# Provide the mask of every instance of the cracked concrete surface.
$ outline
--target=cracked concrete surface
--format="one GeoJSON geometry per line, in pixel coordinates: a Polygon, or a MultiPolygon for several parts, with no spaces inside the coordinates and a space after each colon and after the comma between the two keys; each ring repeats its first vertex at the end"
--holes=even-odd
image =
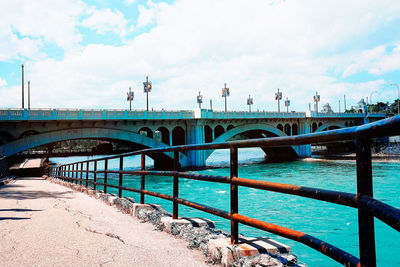
{"type": "Polygon", "coordinates": [[[116,209],[86,195],[49,182],[40,178],[19,178],[16,182],[0,188],[0,234],[1,238],[0,247],[0,266],[207,266],[206,260],[200,251],[188,249],[185,241],[172,237],[164,232],[156,231],[153,225],[141,222],[137,219],[122,213],[116,209]]]}

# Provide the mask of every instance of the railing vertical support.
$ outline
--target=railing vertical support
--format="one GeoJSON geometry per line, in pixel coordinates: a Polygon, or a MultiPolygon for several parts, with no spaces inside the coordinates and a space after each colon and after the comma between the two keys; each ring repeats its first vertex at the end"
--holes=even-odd
{"type": "Polygon", "coordinates": [[[105,170],[104,175],[104,193],[107,193],[107,189],[108,175],[107,170],[108,172],[108,159],[105,159],[104,166],[104,172],[105,170]]]}
{"type": "MultiPolygon", "coordinates": [[[[141,191],[140,204],[144,204],[145,198],[145,193],[144,195],[143,191],[145,188],[145,176],[143,173],[141,176],[141,191]]],[[[141,170],[144,171],[146,167],[145,164],[145,155],[143,152],[141,155],[141,170]]]]}
{"type": "MultiPolygon", "coordinates": [[[[230,214],[231,216],[236,213],[238,213],[238,186],[234,184],[230,183],[230,203],[231,207],[230,214]]],[[[237,177],[238,175],[238,149],[236,148],[231,148],[230,151],[230,178],[237,177]]],[[[233,244],[237,244],[238,242],[238,222],[231,219],[231,243],[233,244]]]]}
{"type": "MultiPolygon", "coordinates": [[[[356,137],[357,177],[357,191],[358,197],[365,195],[373,197],[372,165],[371,158],[371,139],[367,137],[358,136],[356,137]]],[[[360,257],[361,266],[376,267],[375,235],[374,232],[374,216],[359,208],[358,211],[359,243],[360,257]]]]}
{"type": "MultiPolygon", "coordinates": [[[[174,198],[173,205],[173,219],[178,219],[179,214],[178,211],[178,204],[176,201],[176,200],[179,196],[179,180],[178,176],[174,176],[173,179],[173,200],[174,198]]],[[[174,160],[173,165],[174,171],[179,171],[179,152],[178,150],[174,150],[174,160]]]]}
{"type": "Polygon", "coordinates": [[[96,190],[97,175],[96,170],[97,172],[97,160],[95,160],[94,163],[94,167],[93,180],[94,184],[93,182],[93,189],[96,190]]]}
{"type": "Polygon", "coordinates": [[[86,163],[86,187],[88,187],[88,183],[89,173],[90,165],[88,160],[86,163]]]}
{"type": "MultiPolygon", "coordinates": [[[[121,155],[119,165],[119,169],[122,173],[123,169],[123,158],[121,155]]],[[[123,182],[122,184],[123,175],[121,172],[119,175],[119,187],[122,187],[122,186],[123,182]]],[[[118,195],[121,199],[122,195],[122,189],[120,188],[118,190],[118,195]]]]}
{"type": "Polygon", "coordinates": [[[81,162],[80,171],[80,185],[82,185],[83,173],[83,162],[81,162]]]}
{"type": "Polygon", "coordinates": [[[72,177],[71,182],[74,183],[75,183],[75,180],[74,180],[76,172],[75,171],[75,165],[77,164],[72,164],[72,168],[71,179],[72,177]]]}
{"type": "Polygon", "coordinates": [[[70,182],[71,168],[71,164],[69,164],[68,166],[68,170],[67,174],[68,172],[67,177],[67,181],[70,182]]]}

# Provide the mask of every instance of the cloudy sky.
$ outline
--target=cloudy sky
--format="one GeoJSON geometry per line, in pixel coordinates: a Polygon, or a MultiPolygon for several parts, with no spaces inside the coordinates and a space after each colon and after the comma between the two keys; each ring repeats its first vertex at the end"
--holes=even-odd
{"type": "Polygon", "coordinates": [[[31,106],[37,108],[94,108],[125,109],[129,107],[125,93],[131,86],[135,94],[133,106],[138,109],[145,109],[145,96],[142,83],[147,75],[153,84],[153,90],[150,94],[150,106],[156,109],[192,109],[196,107],[196,95],[200,90],[204,96],[204,106],[208,107],[211,98],[215,109],[223,109],[221,90],[225,82],[232,92],[228,100],[228,109],[247,110],[246,99],[250,93],[254,98],[253,110],[277,110],[277,104],[273,96],[278,87],[283,91],[283,98],[290,97],[292,110],[305,111],[317,90],[321,96],[321,105],[329,102],[334,110],[338,110],[339,100],[343,103],[343,94],[347,95],[347,106],[353,105],[361,98],[372,97],[372,101],[393,101],[397,96],[397,89],[391,83],[400,83],[400,0],[325,0],[250,0],[185,0],[155,1],[125,0],[117,1],[95,0],[35,0],[0,0],[0,107],[21,108],[21,64],[25,64],[25,81],[30,80],[32,91],[31,106]]]}

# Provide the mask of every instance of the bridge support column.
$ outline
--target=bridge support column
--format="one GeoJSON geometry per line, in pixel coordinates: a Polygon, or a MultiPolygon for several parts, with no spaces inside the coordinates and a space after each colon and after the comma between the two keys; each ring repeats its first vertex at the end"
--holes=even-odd
{"type": "MultiPolygon", "coordinates": [[[[205,143],[204,125],[202,122],[198,121],[193,121],[195,122],[188,121],[187,124],[187,131],[186,136],[187,136],[186,140],[187,144],[196,144],[205,143]]],[[[205,167],[206,163],[205,151],[203,150],[191,150],[187,152],[188,160],[184,163],[180,163],[185,167],[191,167],[200,168],[205,167]]]]}
{"type": "MultiPolygon", "coordinates": [[[[299,130],[298,128],[299,134],[306,134],[311,132],[311,124],[309,120],[299,121],[299,130]]],[[[299,157],[311,157],[311,145],[309,144],[305,145],[299,145],[299,157]]]]}

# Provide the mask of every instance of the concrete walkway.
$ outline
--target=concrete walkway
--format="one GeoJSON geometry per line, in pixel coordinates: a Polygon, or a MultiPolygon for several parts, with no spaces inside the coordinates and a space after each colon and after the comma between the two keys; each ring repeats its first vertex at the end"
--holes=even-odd
{"type": "Polygon", "coordinates": [[[141,223],[136,218],[123,214],[116,209],[82,193],[75,192],[56,184],[51,183],[41,178],[20,178],[13,183],[0,188],[0,266],[206,266],[204,257],[199,250],[188,250],[186,242],[159,231],[153,230],[153,226],[148,223],[141,223]]]}

